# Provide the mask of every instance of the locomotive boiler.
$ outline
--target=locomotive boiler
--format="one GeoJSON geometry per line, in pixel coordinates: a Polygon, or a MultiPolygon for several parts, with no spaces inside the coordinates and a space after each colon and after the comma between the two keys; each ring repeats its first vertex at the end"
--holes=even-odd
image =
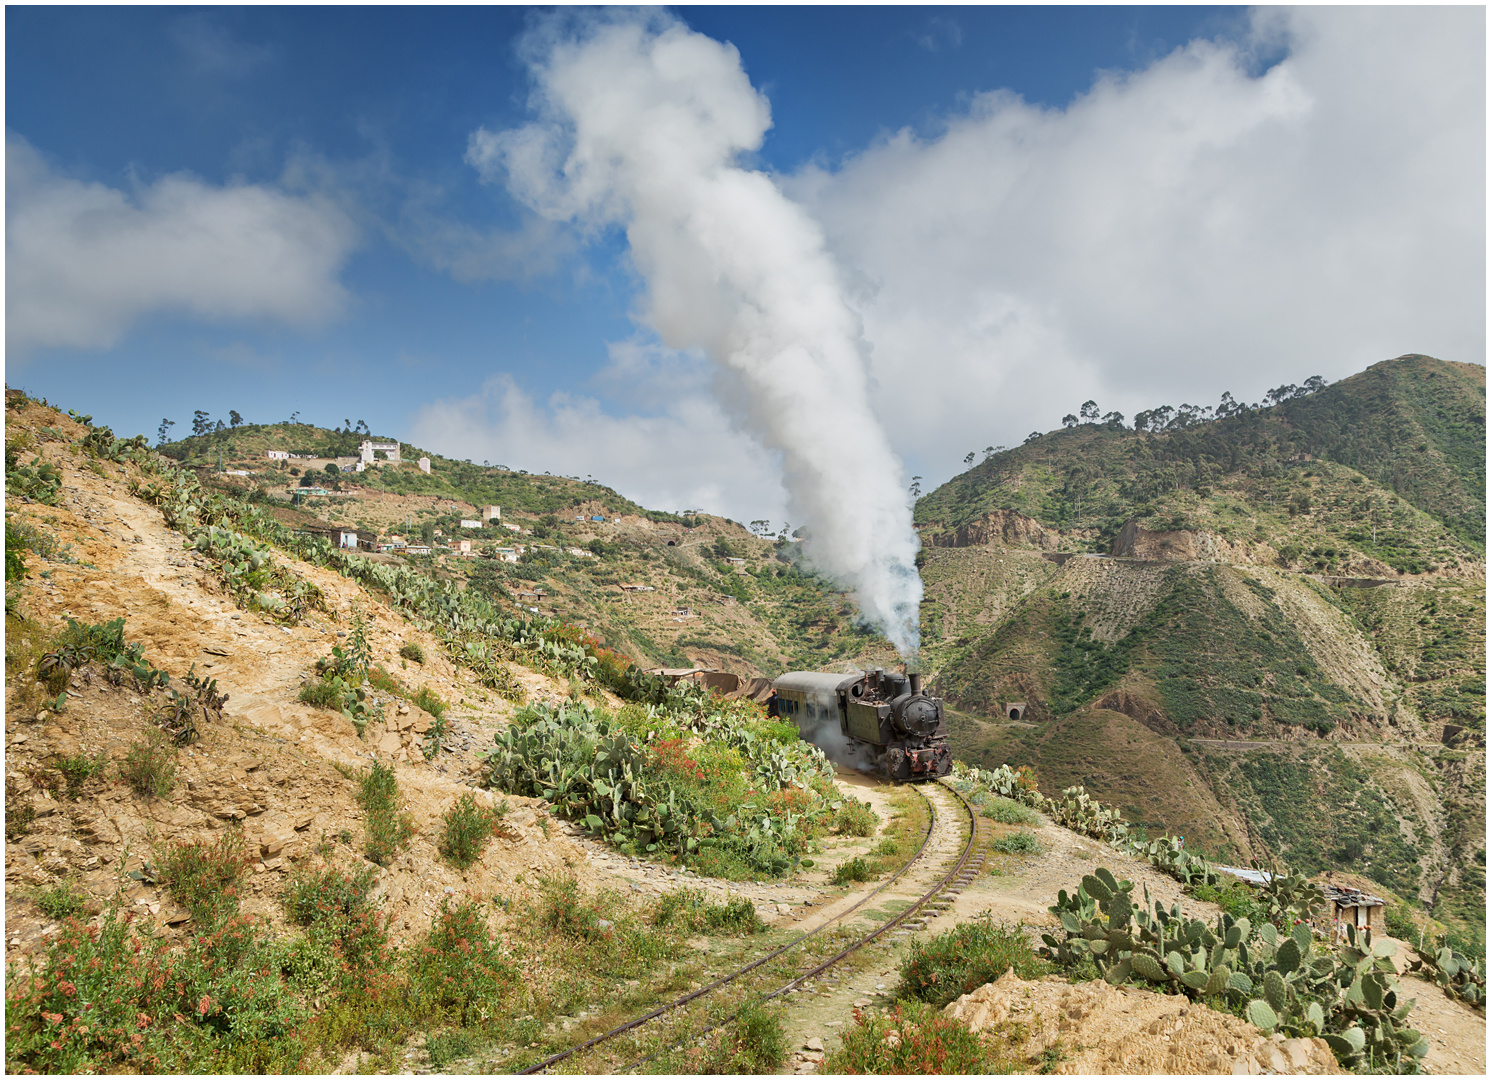
{"type": "Polygon", "coordinates": [[[773,681],[780,717],[795,722],[802,737],[823,747],[833,757],[834,745],[845,745],[872,768],[898,780],[932,779],[948,774],[952,764],[942,701],[922,692],[920,675],[895,673],[880,668],[847,675],[815,672],[788,672],[773,681]]]}

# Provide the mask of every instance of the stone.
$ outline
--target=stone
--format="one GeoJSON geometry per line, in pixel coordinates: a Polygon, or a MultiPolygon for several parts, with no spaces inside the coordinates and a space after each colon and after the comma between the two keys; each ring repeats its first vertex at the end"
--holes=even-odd
{"type": "Polygon", "coordinates": [[[190,920],[191,916],[184,908],[178,905],[173,905],[159,916],[161,921],[167,925],[179,925],[190,920]]]}
{"type": "Polygon", "coordinates": [[[276,833],[263,838],[261,842],[261,853],[266,858],[279,855],[289,843],[293,842],[295,838],[293,833],[276,833]]]}
{"type": "Polygon", "coordinates": [[[818,1052],[820,1053],[824,1051],[824,1045],[822,1039],[818,1037],[811,1037],[803,1045],[805,1050],[818,1052]]]}

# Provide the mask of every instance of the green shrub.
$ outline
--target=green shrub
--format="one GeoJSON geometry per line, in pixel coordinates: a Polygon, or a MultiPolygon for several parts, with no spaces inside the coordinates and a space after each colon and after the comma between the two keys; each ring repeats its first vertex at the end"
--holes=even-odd
{"type": "Polygon", "coordinates": [[[1408,943],[1416,943],[1420,932],[1411,907],[1403,903],[1388,904],[1384,914],[1384,925],[1388,934],[1408,943]]]}
{"type": "Polygon", "coordinates": [[[24,538],[13,526],[8,519],[5,525],[5,580],[7,584],[25,579],[27,571],[24,555],[27,548],[24,538]]]}
{"type": "Polygon", "coordinates": [[[107,760],[105,756],[90,757],[79,754],[60,757],[56,763],[56,767],[67,783],[67,796],[74,801],[81,797],[84,783],[90,778],[102,772],[107,760]]]}
{"type": "Polygon", "coordinates": [[[888,837],[881,840],[872,851],[873,855],[884,857],[889,857],[897,855],[901,853],[902,847],[901,843],[894,837],[888,837]]]}
{"type": "Polygon", "coordinates": [[[343,697],[343,689],[340,685],[329,680],[313,679],[301,687],[298,697],[299,702],[315,707],[335,709],[339,711],[342,707],[343,697]]]}
{"type": "Polygon", "coordinates": [[[426,660],[424,651],[418,643],[410,641],[403,644],[400,649],[400,656],[406,659],[420,664],[424,664],[426,660]]]}
{"type": "Polygon", "coordinates": [[[856,1011],[857,1026],[844,1034],[842,1047],[827,1056],[821,1068],[824,1074],[978,1074],[1010,1071],[1010,1063],[999,1058],[993,1041],[972,1033],[966,1025],[945,1017],[923,1002],[899,1002],[884,1012],[856,1011]]]}
{"type": "Polygon", "coordinates": [[[1250,886],[1234,878],[1232,881],[1215,884],[1197,883],[1189,891],[1198,899],[1216,904],[1235,918],[1247,918],[1254,926],[1267,919],[1267,912],[1258,899],[1256,891],[1250,886]]]}
{"type": "Polygon", "coordinates": [[[984,916],[957,925],[926,942],[913,938],[906,960],[902,964],[898,996],[921,1000],[939,1008],[986,983],[996,980],[1012,967],[1021,978],[1033,980],[1051,972],[1051,966],[1035,956],[1021,928],[994,923],[990,917],[984,916]]]}
{"type": "Polygon", "coordinates": [[[426,687],[419,690],[412,700],[414,704],[436,718],[437,721],[443,719],[447,705],[434,693],[426,687]]]}
{"type": "Polygon", "coordinates": [[[857,856],[835,867],[830,879],[833,884],[845,884],[851,882],[863,882],[871,880],[874,875],[873,867],[862,857],[857,856]]]}
{"type": "Polygon", "coordinates": [[[652,924],[659,927],[674,925],[693,931],[718,930],[741,934],[751,934],[765,929],[752,903],[745,898],[737,898],[722,904],[711,903],[702,889],[684,888],[667,893],[660,897],[652,918],[652,924]]]}
{"type": "Polygon", "coordinates": [[[241,828],[229,828],[223,832],[213,844],[173,844],[164,860],[162,882],[188,911],[199,927],[213,927],[238,911],[237,885],[252,859],[245,849],[241,828]]]}
{"type": "Polygon", "coordinates": [[[1003,853],[1012,854],[1037,854],[1043,849],[1034,833],[1019,831],[1000,838],[992,842],[990,846],[992,850],[1003,853]]]}
{"type": "Polygon", "coordinates": [[[365,853],[370,860],[380,865],[386,865],[401,846],[413,836],[413,822],[410,813],[398,809],[398,787],[393,768],[381,762],[375,762],[372,769],[361,775],[356,800],[365,813],[366,846],[365,853]]]}
{"type": "Polygon", "coordinates": [[[157,729],[151,731],[145,742],[134,742],[130,744],[125,757],[119,766],[120,777],[139,795],[156,798],[164,798],[174,789],[176,773],[174,753],[163,733],[157,729]]]}
{"type": "Polygon", "coordinates": [[[40,889],[34,894],[33,901],[42,912],[53,919],[63,919],[84,914],[87,900],[87,895],[77,888],[75,882],[69,879],[59,882],[53,886],[40,889]]]}
{"type": "Polygon", "coordinates": [[[986,799],[980,806],[980,812],[983,816],[1004,824],[1034,826],[1039,824],[1040,818],[1033,810],[1011,799],[997,796],[986,799]]]}
{"type": "Polygon", "coordinates": [[[782,1021],[777,1012],[770,1010],[755,1002],[750,1002],[712,1039],[702,1072],[723,1075],[746,1075],[774,1074],[780,1071],[787,1053],[787,1038],[782,1021]]]}
{"type": "Polygon", "coordinates": [[[878,828],[879,818],[868,804],[851,798],[845,800],[834,815],[832,830],[836,833],[861,837],[872,837],[878,828]]]}
{"type": "Polygon", "coordinates": [[[443,829],[437,849],[459,868],[466,869],[479,857],[486,842],[499,826],[500,818],[491,808],[481,805],[473,794],[468,793],[460,796],[443,818],[443,829]]]}
{"type": "Polygon", "coordinates": [[[463,1029],[448,1031],[432,1032],[427,1035],[425,1041],[425,1049],[432,1069],[442,1071],[452,1062],[471,1056],[476,1050],[480,1041],[475,1035],[463,1029]]]}

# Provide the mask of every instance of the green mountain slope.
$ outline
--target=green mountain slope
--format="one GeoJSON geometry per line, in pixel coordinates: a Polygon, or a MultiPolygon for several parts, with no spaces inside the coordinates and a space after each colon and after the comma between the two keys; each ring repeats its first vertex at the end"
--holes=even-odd
{"type": "Polygon", "coordinates": [[[1229,859],[1277,855],[1308,871],[1334,867],[1364,873],[1455,918],[1484,905],[1485,778],[1484,370],[1413,355],[1263,410],[1243,407],[1224,418],[1150,433],[1099,423],[1073,425],[992,457],[921,500],[924,652],[943,692],[960,710],[954,736],[960,754],[981,763],[1031,764],[1049,785],[1082,783],[1138,820],[1181,834],[1229,859]]]}

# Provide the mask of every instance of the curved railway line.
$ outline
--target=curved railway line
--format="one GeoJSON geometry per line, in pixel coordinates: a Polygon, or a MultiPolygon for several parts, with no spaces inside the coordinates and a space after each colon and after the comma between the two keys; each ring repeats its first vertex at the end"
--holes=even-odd
{"type": "MultiPolygon", "coordinates": [[[[781,946],[727,974],[649,1012],[564,1051],[549,1056],[518,1071],[522,1074],[535,1074],[637,1030],[652,1021],[722,989],[835,926],[846,926],[849,918],[882,893],[884,905],[904,899],[907,906],[828,958],[771,990],[751,992],[750,997],[761,1003],[791,993],[857,952],[889,936],[899,937],[924,927],[929,918],[944,911],[982,869],[986,855],[984,820],[956,790],[941,781],[913,788],[928,803],[929,827],[919,849],[897,872],[849,906],[826,917],[820,924],[781,946]],[[952,831],[966,821],[968,834],[961,844],[952,831]]],[[[628,1072],[660,1055],[663,1051],[646,1056],[617,1071],[628,1072]]],[[[689,1036],[699,1037],[733,1018],[732,1014],[689,1036]]]]}

